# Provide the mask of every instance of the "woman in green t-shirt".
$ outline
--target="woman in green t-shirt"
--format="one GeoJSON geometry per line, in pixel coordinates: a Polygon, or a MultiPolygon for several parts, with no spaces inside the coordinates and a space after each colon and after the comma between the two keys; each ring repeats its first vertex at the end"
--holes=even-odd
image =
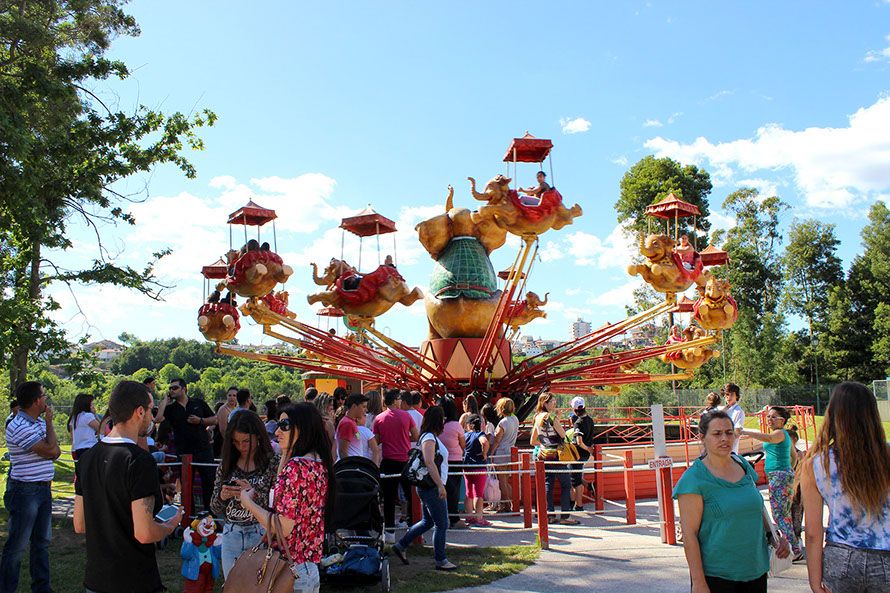
{"type": "Polygon", "coordinates": [[[792,506],[794,495],[794,471],[791,463],[796,455],[790,435],[785,425],[791,416],[785,407],[772,406],[768,410],[766,418],[770,433],[763,433],[749,429],[742,429],[742,434],[752,437],[763,442],[763,448],[765,455],[765,471],[769,486],[769,494],[773,518],[782,533],[790,543],[795,561],[804,559],[804,555],[794,529],[792,515],[792,506]]]}
{"type": "MultiPolygon", "coordinates": [[[[681,523],[684,535],[684,549],[689,567],[692,593],[766,593],[769,564],[767,532],[762,513],[763,500],[756,485],[757,474],[745,460],[732,453],[735,432],[731,418],[721,410],[703,415],[699,426],[706,455],[686,470],[674,489],[674,496],[679,502],[681,523]]],[[[781,535],[777,554],[784,558],[790,553],[787,542],[781,535]]]]}

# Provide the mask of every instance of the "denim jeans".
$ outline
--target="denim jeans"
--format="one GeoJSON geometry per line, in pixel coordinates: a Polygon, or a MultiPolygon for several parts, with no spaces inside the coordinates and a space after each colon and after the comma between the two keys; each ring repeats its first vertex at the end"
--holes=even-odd
{"type": "Polygon", "coordinates": [[[446,546],[446,536],[449,524],[447,505],[445,500],[440,498],[437,487],[426,489],[417,488],[417,492],[423,506],[423,515],[422,520],[411,527],[396,545],[401,550],[405,550],[411,542],[422,535],[435,526],[434,541],[434,556],[437,567],[447,562],[445,550],[446,546]]]}
{"type": "Polygon", "coordinates": [[[227,578],[235,562],[243,552],[256,546],[260,541],[265,530],[257,523],[242,525],[230,523],[224,523],[221,539],[221,558],[224,577],[227,578]]]}
{"type": "Polygon", "coordinates": [[[886,592],[890,590],[890,551],[854,548],[849,546],[828,542],[824,548],[822,582],[834,593],[886,592]]]}
{"type": "MultiPolygon", "coordinates": [[[[560,484],[560,507],[562,511],[568,511],[571,507],[571,480],[570,474],[561,471],[569,468],[569,466],[560,464],[545,463],[545,473],[546,491],[547,507],[548,513],[554,512],[554,484],[557,479],[560,484]],[[562,473],[554,473],[559,470],[562,473]]],[[[563,514],[560,518],[567,518],[569,515],[563,514]]]]}
{"type": "Polygon", "coordinates": [[[292,569],[296,578],[294,582],[294,593],[318,593],[320,589],[320,580],[318,567],[315,563],[309,562],[306,562],[294,565],[292,569]]]}
{"type": "Polygon", "coordinates": [[[30,542],[30,572],[32,593],[51,593],[49,557],[48,549],[50,544],[52,532],[52,498],[49,482],[30,483],[9,479],[4,497],[4,504],[9,514],[8,537],[3,549],[2,561],[0,561],[0,593],[15,593],[18,587],[21,560],[30,542]]]}

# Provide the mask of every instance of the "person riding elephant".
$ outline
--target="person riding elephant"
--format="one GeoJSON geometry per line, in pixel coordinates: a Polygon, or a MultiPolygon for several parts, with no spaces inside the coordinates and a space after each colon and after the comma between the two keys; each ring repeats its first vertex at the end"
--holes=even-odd
{"type": "Polygon", "coordinates": [[[558,230],[572,223],[573,219],[582,215],[583,211],[577,203],[570,210],[564,206],[559,192],[544,182],[541,171],[538,176],[539,183],[537,187],[521,191],[535,196],[539,199],[524,203],[518,192],[509,188],[511,179],[499,174],[488,182],[481,193],[476,190],[476,180],[468,176],[471,186],[471,193],[475,199],[488,203],[473,214],[474,221],[478,223],[491,219],[511,233],[520,236],[539,235],[550,229],[558,230]]]}
{"type": "Polygon", "coordinates": [[[739,316],[737,303],[730,294],[730,285],[728,281],[710,277],[703,288],[698,288],[701,296],[693,305],[693,317],[703,328],[711,330],[719,330],[731,328],[739,316]]]}
{"type": "Polygon", "coordinates": [[[513,303],[507,313],[507,324],[510,328],[515,330],[537,318],[547,318],[546,312],[542,311],[541,307],[547,305],[549,293],[545,293],[543,301],[536,293],[530,291],[526,294],[526,298],[522,301],[513,303]]]}
{"type": "Polygon", "coordinates": [[[679,254],[674,252],[675,243],[673,239],[664,234],[652,234],[640,239],[639,250],[646,260],[641,264],[632,264],[626,269],[630,275],[639,275],[658,292],[673,294],[686,291],[693,283],[703,286],[712,275],[707,271],[703,271],[701,259],[697,259],[694,270],[687,270],[683,265],[679,254]]]}

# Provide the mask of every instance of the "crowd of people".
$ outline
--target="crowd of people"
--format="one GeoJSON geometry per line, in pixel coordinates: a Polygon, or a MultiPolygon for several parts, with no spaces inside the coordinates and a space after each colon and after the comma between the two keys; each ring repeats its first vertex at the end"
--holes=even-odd
{"type": "MultiPolygon", "coordinates": [[[[181,505],[168,516],[161,512],[183,486],[162,483],[179,456],[192,455],[198,502],[221,523],[221,573],[227,579],[239,557],[259,544],[274,517],[293,566],[296,591],[318,591],[326,521],[330,520],[335,493],[334,462],[345,457],[364,456],[380,468],[385,543],[407,565],[408,544],[432,528],[435,569],[457,569],[445,554],[448,530],[490,525],[483,511],[508,509],[512,495],[508,471],[520,424],[510,397],[480,407],[474,395],[463,398],[462,414],[450,396],[426,403],[420,393],[392,389],[353,394],[341,387],[330,394],[307,388],[303,401],[294,403],[285,395],[263,402],[261,418],[249,390],[232,387],[214,410],[200,398],[189,397],[187,382],[175,378],[158,402],[154,379],[121,382],[113,389],[105,415],[98,416],[92,396],[81,394],[75,399],[67,426],[75,465],[74,529],[86,535],[85,591],[93,593],[164,591],[155,550],[183,522],[181,505]],[[410,527],[412,487],[404,473],[412,449],[419,449],[430,481],[417,487],[421,519],[410,527]],[[464,513],[458,508],[462,485],[466,491],[464,513]],[[395,530],[407,529],[396,542],[395,530]]],[[[890,454],[873,395],[859,383],[843,383],[834,390],[815,444],[806,455],[796,448],[796,430],[785,407],[766,408],[767,433],[746,428],[739,387],[731,383],[710,396],[699,422],[703,451],[673,489],[679,506],[692,592],[766,592],[770,554],[806,561],[813,593],[887,591],[886,567],[890,552],[890,454]],[[743,434],[763,442],[771,512],[766,512],[753,466],[737,451],[743,434]],[[801,541],[801,516],[806,519],[806,554],[801,541]],[[823,506],[829,509],[827,529],[823,529],[823,506]],[[772,519],[779,537],[770,542],[772,519]]],[[[17,591],[22,559],[30,547],[31,591],[49,593],[53,463],[62,453],[44,388],[39,382],[24,382],[15,391],[15,410],[5,422],[11,465],[4,502],[9,515],[9,533],[0,563],[0,593],[17,591]]],[[[582,480],[583,466],[593,452],[595,426],[581,397],[572,399],[570,418],[559,418],[554,394],[540,394],[529,436],[536,460],[544,461],[548,512],[551,521],[575,526],[590,481],[582,480]],[[575,462],[557,463],[566,447],[575,451],[575,462]],[[555,515],[555,483],[560,484],[560,515],[555,515]]],[[[212,591],[212,570],[190,565],[187,591],[212,591]]]]}

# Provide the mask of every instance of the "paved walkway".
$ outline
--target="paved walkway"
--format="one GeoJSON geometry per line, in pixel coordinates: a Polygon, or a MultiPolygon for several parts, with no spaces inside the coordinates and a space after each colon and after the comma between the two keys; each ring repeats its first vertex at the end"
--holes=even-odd
{"type": "MultiPolygon", "coordinates": [[[[579,526],[550,526],[550,550],[542,551],[537,562],[522,572],[484,586],[455,590],[460,593],[588,593],[592,592],[627,593],[673,593],[689,591],[689,579],[682,545],[670,546],[662,544],[657,526],[625,526],[623,513],[609,516],[584,515],[579,526]]],[[[497,546],[534,543],[537,531],[522,529],[522,518],[510,518],[494,522],[493,528],[474,528],[468,531],[449,531],[449,546],[497,546]]],[[[809,593],[805,565],[795,565],[781,577],[770,579],[769,589],[771,593],[809,593]]],[[[652,501],[637,505],[638,520],[642,523],[657,521],[657,504],[652,501]]]]}

